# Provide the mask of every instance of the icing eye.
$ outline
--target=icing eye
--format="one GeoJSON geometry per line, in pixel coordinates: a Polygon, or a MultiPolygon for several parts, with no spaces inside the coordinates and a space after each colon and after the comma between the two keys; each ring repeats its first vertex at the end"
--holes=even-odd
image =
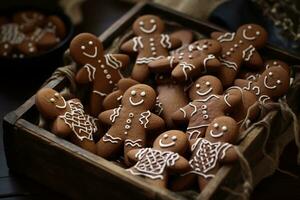
{"type": "Polygon", "coordinates": [[[281,80],[277,80],[276,82],[277,84],[281,84],[281,80]]]}
{"type": "Polygon", "coordinates": [[[81,47],[82,50],[85,50],[86,48],[83,44],[81,47]]]}
{"type": "Polygon", "coordinates": [[[275,65],[279,64],[275,61],[272,63],[275,65]]]}
{"type": "Polygon", "coordinates": [[[144,23],[145,22],[141,21],[140,20],[139,25],[144,25],[144,23]]]}
{"type": "Polygon", "coordinates": [[[167,139],[165,138],[168,138],[168,134],[165,134],[164,133],[163,138],[167,139]]]}
{"type": "Polygon", "coordinates": [[[272,76],[274,74],[271,72],[269,72],[269,76],[272,76]]]}
{"type": "Polygon", "coordinates": [[[256,35],[259,36],[260,34],[259,30],[258,32],[257,30],[256,35]]]}
{"type": "Polygon", "coordinates": [[[54,96],[57,98],[59,98],[59,93],[55,93],[54,96]]]}
{"type": "Polygon", "coordinates": [[[171,138],[174,142],[175,140],[176,142],[177,138],[176,136],[172,136],[171,138]]]}
{"type": "Polygon", "coordinates": [[[218,123],[214,123],[213,126],[214,128],[218,128],[219,126],[219,124],[218,123]]]}
{"type": "Polygon", "coordinates": [[[226,132],[228,130],[227,126],[222,126],[222,131],[226,132]]]}
{"type": "Polygon", "coordinates": [[[210,86],[211,85],[209,81],[208,80],[205,84],[206,86],[210,86]]]}
{"type": "Polygon", "coordinates": [[[241,40],[238,41],[240,42],[238,43],[243,44],[243,41],[241,40]]]}
{"type": "Polygon", "coordinates": [[[200,84],[196,84],[196,88],[200,88],[200,84]]]}
{"type": "Polygon", "coordinates": [[[136,91],[134,90],[132,90],[131,93],[132,96],[135,96],[136,95],[136,91]]]}
{"type": "Polygon", "coordinates": [[[93,45],[93,42],[91,41],[88,42],[89,45],[93,45]]]}
{"type": "Polygon", "coordinates": [[[152,19],[151,18],[150,23],[154,24],[156,22],[154,21],[156,20],[152,19]]]}
{"type": "Polygon", "coordinates": [[[143,90],[140,94],[140,96],[144,97],[145,95],[146,97],[146,92],[144,91],[143,90]]]}
{"type": "Polygon", "coordinates": [[[50,102],[53,103],[55,102],[55,99],[54,98],[50,98],[50,102]]]}
{"type": "Polygon", "coordinates": [[[207,49],[209,47],[207,45],[203,45],[202,47],[203,49],[207,49]]]}
{"type": "Polygon", "coordinates": [[[247,28],[250,29],[252,29],[252,26],[249,25],[247,28]]]}

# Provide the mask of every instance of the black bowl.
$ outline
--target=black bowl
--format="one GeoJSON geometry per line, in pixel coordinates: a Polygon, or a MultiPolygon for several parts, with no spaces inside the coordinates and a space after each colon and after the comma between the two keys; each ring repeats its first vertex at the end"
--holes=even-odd
{"type": "Polygon", "coordinates": [[[46,51],[36,55],[28,57],[20,58],[6,58],[4,57],[0,58],[0,70],[7,70],[17,72],[44,71],[49,72],[62,65],[63,59],[63,55],[65,51],[68,47],[71,39],[72,39],[74,32],[74,26],[68,16],[67,16],[59,9],[55,9],[45,8],[33,6],[20,6],[18,7],[12,7],[4,10],[0,10],[1,16],[11,17],[15,13],[20,11],[24,11],[31,10],[40,12],[47,16],[51,15],[55,15],[61,18],[65,24],[66,30],[66,35],[57,45],[50,49],[46,51]]]}

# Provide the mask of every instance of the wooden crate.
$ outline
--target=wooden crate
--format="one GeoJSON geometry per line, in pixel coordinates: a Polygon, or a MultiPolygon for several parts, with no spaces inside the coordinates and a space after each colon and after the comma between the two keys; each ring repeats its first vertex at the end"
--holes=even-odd
{"type": "MultiPolygon", "coordinates": [[[[147,199],[182,200],[189,199],[186,194],[173,192],[167,189],[161,189],[150,185],[144,182],[142,178],[131,176],[122,168],[63,139],[57,137],[48,131],[37,126],[38,114],[33,96],[17,109],[6,115],[3,122],[5,151],[9,168],[13,171],[31,178],[55,191],[74,199],[147,199]]],[[[138,4],[100,36],[105,48],[109,47],[115,38],[123,34],[131,25],[138,16],[144,14],[153,14],[158,15],[165,19],[169,19],[208,36],[213,31],[223,31],[218,27],[208,23],[199,21],[184,15],[160,6],[150,3],[141,3],[138,4]]],[[[264,139],[266,135],[263,127],[257,127],[249,130],[249,134],[240,144],[240,148],[247,159],[253,171],[255,185],[271,170],[266,168],[269,161],[260,150],[262,149],[264,139]]],[[[221,188],[225,186],[233,189],[239,187],[242,182],[242,176],[239,169],[241,165],[237,162],[230,166],[223,166],[218,172],[215,177],[201,193],[196,195],[196,199],[217,199],[234,198],[221,188]]],[[[282,147],[294,138],[290,135],[291,119],[287,119],[283,120],[280,112],[274,111],[266,116],[267,120],[272,121],[272,132],[277,133],[271,135],[269,143],[273,144],[279,141],[285,141],[282,147]]],[[[290,64],[300,63],[300,59],[283,51],[270,46],[268,46],[262,50],[264,55],[283,60],[290,64]]],[[[46,85],[59,91],[69,83],[65,77],[60,77],[46,85]]],[[[275,151],[270,144],[268,153],[273,154],[275,151]]],[[[300,99],[292,99],[296,102],[300,99]]]]}

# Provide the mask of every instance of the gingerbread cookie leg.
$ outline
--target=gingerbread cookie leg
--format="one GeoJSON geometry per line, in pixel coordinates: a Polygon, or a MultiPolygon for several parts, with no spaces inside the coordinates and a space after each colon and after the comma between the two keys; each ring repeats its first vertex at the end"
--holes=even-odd
{"type": "Polygon", "coordinates": [[[149,71],[148,64],[136,64],[133,68],[131,75],[132,78],[137,81],[142,83],[143,82],[145,81],[148,76],[150,72],[149,71]]]}
{"type": "Polygon", "coordinates": [[[100,140],[96,145],[97,147],[97,155],[98,155],[104,158],[108,158],[112,155],[117,155],[117,154],[121,149],[123,145],[123,143],[122,139],[118,137],[113,135],[113,133],[109,132],[107,132],[100,140]],[[109,148],[109,152],[108,150],[109,148]]]}
{"type": "Polygon", "coordinates": [[[145,146],[146,136],[145,134],[141,135],[142,134],[138,135],[132,135],[129,140],[129,138],[124,140],[124,156],[125,162],[129,167],[131,164],[127,155],[129,151],[136,149],[137,149],[141,148],[145,146]]]}

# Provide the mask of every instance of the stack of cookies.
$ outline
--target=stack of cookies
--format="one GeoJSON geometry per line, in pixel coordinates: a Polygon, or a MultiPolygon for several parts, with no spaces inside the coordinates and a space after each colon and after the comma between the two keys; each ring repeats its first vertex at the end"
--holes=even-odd
{"type": "Polygon", "coordinates": [[[121,160],[128,173],[142,177],[151,184],[176,190],[188,189],[198,183],[200,192],[214,176],[220,167],[237,159],[237,153],[234,147],[243,125],[249,126],[256,121],[260,111],[258,105],[266,105],[277,100],[287,92],[290,82],[289,65],[279,60],[263,60],[258,50],[266,45],[267,33],[261,26],[254,24],[243,25],[234,33],[213,32],[210,38],[194,41],[192,32],[185,30],[167,34],[164,23],[158,16],[146,15],[138,18],[133,25],[134,37],[120,46],[120,52],[126,54],[105,54],[101,42],[96,36],[86,33],[78,34],[70,43],[70,54],[78,69],[75,79],[77,83],[88,87],[85,108],[78,98],[66,100],[59,92],[49,88],[43,88],[36,94],[36,105],[42,116],[50,122],[52,132],[58,136],[65,138],[87,150],[109,160],[121,160]],[[130,77],[124,77],[121,71],[132,65],[130,77]]]}

